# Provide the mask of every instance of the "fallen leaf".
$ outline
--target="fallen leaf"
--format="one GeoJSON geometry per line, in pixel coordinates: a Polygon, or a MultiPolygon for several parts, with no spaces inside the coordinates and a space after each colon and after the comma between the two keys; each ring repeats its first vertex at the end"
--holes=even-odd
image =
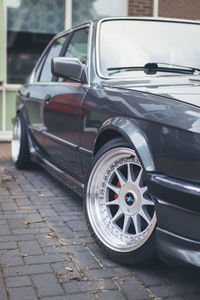
{"type": "Polygon", "coordinates": [[[75,280],[80,281],[84,278],[81,276],[74,276],[69,279],[71,280],[75,280]]]}
{"type": "Polygon", "coordinates": [[[60,272],[56,272],[55,275],[57,276],[61,276],[63,274],[60,272]]]}
{"type": "Polygon", "coordinates": [[[81,245],[81,243],[77,242],[72,242],[73,245],[81,245]]]}
{"type": "Polygon", "coordinates": [[[70,272],[73,272],[73,269],[68,267],[66,267],[66,270],[70,272]]]}
{"type": "Polygon", "coordinates": [[[57,235],[55,232],[50,232],[52,233],[49,233],[46,237],[51,239],[58,236],[57,235]]]}
{"type": "Polygon", "coordinates": [[[26,221],[23,222],[25,223],[23,224],[28,225],[32,224],[32,222],[26,221]]]}
{"type": "Polygon", "coordinates": [[[0,253],[0,257],[4,256],[2,255],[4,254],[0,253]]]}
{"type": "Polygon", "coordinates": [[[25,253],[20,253],[19,256],[22,257],[27,257],[29,255],[25,253]]]}

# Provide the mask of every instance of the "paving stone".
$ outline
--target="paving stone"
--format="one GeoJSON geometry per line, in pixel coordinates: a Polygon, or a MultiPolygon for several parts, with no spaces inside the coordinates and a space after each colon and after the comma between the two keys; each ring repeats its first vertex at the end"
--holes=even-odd
{"type": "MultiPolygon", "coordinates": [[[[127,300],[127,298],[119,291],[104,291],[106,292],[98,293],[98,299],[101,300],[127,300]]],[[[131,299],[135,299],[137,298],[133,298],[131,299]]]]}
{"type": "Polygon", "coordinates": [[[61,253],[72,254],[78,252],[83,252],[87,251],[85,247],[82,245],[72,245],[64,246],[58,245],[60,246],[45,247],[44,250],[47,254],[56,253],[61,253]]]}
{"type": "Polygon", "coordinates": [[[0,251],[4,249],[10,250],[8,249],[13,249],[17,248],[17,246],[16,242],[12,242],[14,241],[10,242],[0,242],[0,251]]]}
{"type": "Polygon", "coordinates": [[[23,275],[39,274],[44,273],[48,273],[52,272],[52,270],[49,264],[40,264],[36,265],[28,265],[12,267],[7,267],[3,268],[3,273],[5,277],[23,275]]]}
{"type": "Polygon", "coordinates": [[[39,209],[41,216],[45,217],[52,216],[57,216],[57,214],[53,209],[47,208],[49,209],[41,208],[43,209],[39,209]]]}
{"type": "Polygon", "coordinates": [[[55,270],[55,274],[59,279],[61,282],[65,282],[70,280],[75,277],[82,277],[83,275],[77,268],[77,267],[73,262],[69,261],[67,262],[61,262],[52,264],[53,269],[55,270]]]}
{"type": "Polygon", "coordinates": [[[42,274],[38,275],[35,275],[31,276],[32,279],[38,291],[38,294],[41,296],[49,296],[60,295],[64,294],[64,291],[58,281],[56,277],[52,274],[42,274]]]}
{"type": "Polygon", "coordinates": [[[198,286],[192,283],[186,283],[188,284],[182,283],[176,283],[168,285],[167,284],[162,286],[156,287],[151,287],[150,289],[153,293],[154,294],[159,297],[167,297],[183,295],[190,294],[200,293],[200,286],[198,286]]]}
{"type": "Polygon", "coordinates": [[[49,229],[47,228],[36,228],[32,229],[30,228],[26,228],[24,229],[19,229],[13,230],[13,234],[17,235],[18,234],[31,234],[44,233],[48,233],[49,231],[49,229]]]}
{"type": "Polygon", "coordinates": [[[108,280],[87,281],[75,281],[75,280],[65,283],[63,283],[64,288],[66,289],[67,293],[71,294],[82,293],[91,291],[95,291],[95,292],[103,290],[116,290],[117,288],[115,284],[110,280],[106,279],[108,280]]]}
{"type": "Polygon", "coordinates": [[[54,253],[56,254],[51,254],[47,255],[43,254],[44,255],[36,255],[25,257],[24,259],[27,265],[28,264],[35,264],[48,263],[52,263],[62,261],[68,261],[70,259],[68,255],[66,254],[58,253],[54,253]]]}
{"type": "MultiPolygon", "coordinates": [[[[67,296],[67,300],[97,300],[101,299],[99,298],[97,293],[88,292],[88,293],[79,294],[75,294],[67,296]]],[[[110,300],[113,300],[113,298],[110,298],[110,300]]]]}
{"type": "Polygon", "coordinates": [[[30,241],[23,241],[18,243],[18,245],[22,253],[27,253],[25,254],[32,255],[43,254],[41,247],[40,247],[38,242],[34,240],[30,241]]]}
{"type": "Polygon", "coordinates": [[[79,253],[72,254],[73,260],[74,262],[80,266],[80,268],[93,269],[91,268],[95,269],[99,267],[99,265],[95,259],[87,252],[77,252],[79,253]]]}
{"type": "Polygon", "coordinates": [[[34,238],[35,237],[31,234],[25,234],[23,235],[17,235],[13,236],[15,235],[5,236],[0,236],[0,245],[3,241],[5,242],[9,242],[14,241],[19,242],[17,241],[33,240],[34,238]]]}
{"type": "Polygon", "coordinates": [[[34,289],[31,287],[18,287],[16,288],[9,288],[8,290],[10,298],[10,300],[26,300],[37,300],[38,298],[36,294],[34,289]]]}
{"type": "MultiPolygon", "coordinates": [[[[0,277],[0,300],[7,300],[8,299],[6,290],[2,277],[0,277]]],[[[0,274],[1,276],[1,272],[0,274]]]]}
{"type": "Polygon", "coordinates": [[[60,296],[56,296],[50,297],[42,297],[41,300],[68,300],[68,296],[64,295],[60,296]]]}
{"type": "Polygon", "coordinates": [[[0,225],[0,235],[10,235],[11,233],[11,232],[8,225],[6,224],[4,225],[0,225]]]}
{"type": "Polygon", "coordinates": [[[69,223],[68,221],[68,226],[74,231],[87,231],[88,233],[88,229],[84,223],[79,221],[70,221],[69,223]]]}
{"type": "Polygon", "coordinates": [[[2,267],[9,266],[15,266],[22,265],[24,264],[22,259],[19,255],[19,250],[17,249],[13,250],[1,250],[0,262],[2,267]]]}
{"type": "Polygon", "coordinates": [[[145,285],[146,286],[162,285],[166,283],[166,282],[163,277],[164,276],[161,276],[160,272],[157,271],[159,270],[153,270],[148,267],[144,268],[144,267],[136,268],[134,268],[135,273],[138,279],[140,279],[145,285]]]}
{"type": "MultiPolygon", "coordinates": [[[[146,288],[142,285],[140,283],[136,278],[132,276],[132,277],[116,279],[115,282],[119,285],[121,292],[122,290],[123,295],[129,299],[148,299],[150,295],[146,288]]],[[[157,296],[156,292],[155,295],[157,296]]]]}
{"type": "Polygon", "coordinates": [[[19,276],[15,277],[8,277],[6,280],[6,284],[8,288],[11,287],[16,287],[31,286],[32,284],[32,283],[29,277],[27,276],[19,276]]]}

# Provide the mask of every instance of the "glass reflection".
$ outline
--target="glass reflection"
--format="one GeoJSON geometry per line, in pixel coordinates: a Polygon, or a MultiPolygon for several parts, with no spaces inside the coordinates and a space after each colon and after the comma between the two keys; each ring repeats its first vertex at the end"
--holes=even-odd
{"type": "Polygon", "coordinates": [[[200,46],[199,42],[200,34],[200,26],[195,24],[174,23],[166,22],[159,22],[159,23],[151,21],[122,20],[103,22],[100,29],[100,44],[99,48],[100,52],[100,64],[101,71],[104,76],[120,77],[125,76],[134,76],[137,74],[144,74],[144,71],[125,71],[121,72],[115,71],[108,71],[108,68],[118,67],[139,66],[143,66],[148,63],[152,62],[157,63],[166,63],[199,68],[200,46]]]}
{"type": "Polygon", "coordinates": [[[8,27],[7,36],[7,73],[8,71],[7,79],[8,83],[24,83],[31,72],[37,60],[49,41],[53,36],[54,34],[64,30],[65,22],[65,0],[7,0],[7,29],[8,27]]]}

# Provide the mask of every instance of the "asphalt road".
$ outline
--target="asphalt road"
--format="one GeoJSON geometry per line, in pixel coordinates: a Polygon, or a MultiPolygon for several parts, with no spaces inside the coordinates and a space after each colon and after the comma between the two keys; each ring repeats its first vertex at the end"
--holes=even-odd
{"type": "Polygon", "coordinates": [[[146,267],[125,266],[114,262],[107,258],[96,245],[91,237],[85,224],[82,209],[82,199],[68,189],[63,186],[42,169],[23,171],[16,170],[10,160],[1,160],[0,165],[0,270],[1,274],[0,281],[0,300],[28,300],[39,299],[58,300],[71,299],[75,300],[90,299],[112,299],[116,300],[131,299],[157,299],[189,300],[200,299],[200,271],[179,267],[170,267],[159,262],[156,266],[146,267]]]}

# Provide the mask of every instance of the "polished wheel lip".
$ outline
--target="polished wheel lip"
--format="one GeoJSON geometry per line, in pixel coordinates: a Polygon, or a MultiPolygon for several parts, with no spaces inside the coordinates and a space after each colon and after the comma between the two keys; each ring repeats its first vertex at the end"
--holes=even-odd
{"type": "Polygon", "coordinates": [[[13,135],[11,143],[11,154],[13,162],[16,162],[18,159],[20,152],[21,135],[21,125],[19,117],[16,117],[13,129],[13,135]]]}
{"type": "MultiPolygon", "coordinates": [[[[90,175],[88,182],[86,194],[86,206],[89,220],[94,231],[100,241],[106,246],[114,251],[123,252],[129,252],[135,250],[143,245],[147,241],[154,229],[156,224],[156,216],[155,209],[152,218],[148,222],[146,228],[134,234],[128,234],[127,229],[130,225],[130,221],[137,225],[138,221],[138,213],[144,214],[142,207],[146,205],[154,206],[154,201],[146,195],[147,187],[145,186],[140,187],[140,183],[143,172],[143,168],[138,159],[135,151],[132,149],[124,147],[117,147],[119,148],[114,148],[103,154],[98,160],[94,166],[90,175]],[[119,199],[120,195],[120,189],[115,186],[113,187],[110,182],[114,173],[117,174],[121,166],[130,164],[134,167],[140,168],[139,174],[135,181],[131,181],[129,173],[129,182],[124,182],[123,189],[125,195],[130,192],[137,194],[135,203],[131,206],[124,204],[125,207],[132,208],[134,209],[129,215],[128,210],[126,211],[119,202],[123,200],[118,199],[111,205],[119,205],[119,211],[118,216],[112,215],[109,211],[110,203],[106,204],[106,199],[108,199],[108,190],[110,189],[116,192],[119,199]],[[124,215],[124,222],[123,229],[116,224],[115,220],[120,214],[124,215]],[[126,188],[126,183],[127,185],[127,191],[126,188]]],[[[118,179],[122,178],[120,183],[123,183],[124,178],[118,174],[118,179]]]]}

